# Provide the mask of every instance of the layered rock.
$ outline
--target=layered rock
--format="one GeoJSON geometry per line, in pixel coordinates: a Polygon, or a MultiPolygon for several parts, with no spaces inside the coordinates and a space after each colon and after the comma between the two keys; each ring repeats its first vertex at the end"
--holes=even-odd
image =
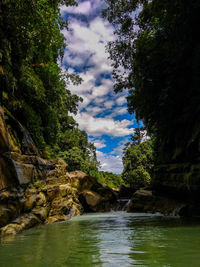
{"type": "Polygon", "coordinates": [[[38,179],[44,179],[50,170],[54,169],[54,164],[47,160],[41,158],[38,150],[35,145],[30,135],[26,129],[6,110],[0,107],[0,190],[10,187],[15,186],[28,184],[38,179]]]}
{"type": "Polygon", "coordinates": [[[166,215],[177,216],[186,216],[184,217],[191,216],[200,216],[200,210],[199,206],[195,204],[191,201],[192,202],[188,202],[188,200],[182,200],[175,198],[170,197],[167,195],[156,194],[156,193],[149,190],[137,190],[133,195],[130,202],[128,209],[128,212],[135,212],[156,213],[160,213],[166,215]]]}
{"type": "Polygon", "coordinates": [[[187,162],[185,163],[174,163],[156,166],[154,171],[154,175],[151,187],[152,187],[153,191],[143,190],[138,190],[133,196],[129,207],[129,211],[134,212],[159,212],[166,215],[176,215],[193,217],[200,216],[200,200],[199,196],[200,192],[200,165],[197,161],[196,163],[187,162]]]}
{"type": "Polygon", "coordinates": [[[0,235],[4,236],[10,234],[15,234],[38,224],[48,224],[59,221],[67,220],[74,216],[82,214],[85,211],[109,211],[116,199],[114,192],[110,189],[100,186],[94,177],[91,177],[80,171],[72,172],[65,172],[66,165],[63,161],[59,160],[55,167],[55,169],[50,172],[46,180],[39,180],[25,189],[22,188],[5,190],[0,192],[0,235]]]}
{"type": "Polygon", "coordinates": [[[87,190],[82,191],[79,197],[79,199],[84,208],[84,211],[91,212],[108,212],[114,209],[116,205],[117,200],[117,196],[114,191],[107,187],[99,187],[98,184],[94,184],[96,185],[92,187],[93,190],[87,190]]]}
{"type": "Polygon", "coordinates": [[[0,235],[14,234],[38,224],[47,224],[68,219],[85,211],[107,211],[111,209],[111,205],[115,201],[116,197],[113,191],[97,183],[96,179],[80,171],[66,172],[66,163],[61,160],[50,161],[42,158],[31,137],[27,130],[7,111],[0,107],[0,235]]]}
{"type": "Polygon", "coordinates": [[[200,203],[199,195],[200,193],[200,168],[199,159],[194,163],[189,162],[181,163],[175,163],[156,166],[154,176],[153,182],[153,186],[156,191],[166,193],[173,196],[177,196],[177,195],[181,198],[195,201],[200,203]]]}

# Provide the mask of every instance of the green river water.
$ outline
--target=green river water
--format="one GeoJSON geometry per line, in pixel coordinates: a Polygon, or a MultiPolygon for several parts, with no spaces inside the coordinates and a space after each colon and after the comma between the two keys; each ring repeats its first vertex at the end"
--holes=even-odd
{"type": "Polygon", "coordinates": [[[29,266],[33,267],[76,266],[74,267],[84,266],[88,267],[93,266],[110,266],[115,267],[138,266],[143,267],[147,266],[156,267],[200,267],[200,222],[176,218],[163,217],[158,215],[153,215],[119,212],[96,214],[88,214],[74,218],[70,221],[44,226],[34,228],[15,236],[10,236],[1,240],[0,247],[0,267],[19,267],[29,266]]]}

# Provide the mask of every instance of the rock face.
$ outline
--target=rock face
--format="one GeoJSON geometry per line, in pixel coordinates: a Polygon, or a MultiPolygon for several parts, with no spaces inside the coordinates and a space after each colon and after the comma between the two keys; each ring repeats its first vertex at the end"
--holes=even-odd
{"type": "Polygon", "coordinates": [[[11,234],[15,234],[38,224],[48,224],[59,221],[67,220],[74,216],[82,214],[85,211],[109,211],[116,198],[114,193],[111,189],[105,188],[98,184],[95,178],[91,177],[80,171],[72,172],[69,173],[65,171],[66,165],[63,161],[59,160],[55,165],[55,169],[50,172],[46,179],[37,181],[25,189],[19,188],[13,188],[2,190],[0,193],[0,235],[3,236],[11,234]]]}
{"type": "Polygon", "coordinates": [[[7,111],[0,107],[0,190],[8,187],[13,186],[22,185],[30,183],[39,178],[45,178],[49,171],[54,168],[52,162],[45,160],[41,158],[37,149],[30,135],[24,127],[7,111]]]}
{"type": "Polygon", "coordinates": [[[66,164],[63,160],[50,161],[42,159],[30,135],[24,127],[6,110],[0,107],[0,235],[14,234],[38,224],[47,224],[68,219],[85,211],[107,211],[111,209],[111,205],[117,199],[113,191],[97,183],[96,179],[80,171],[66,172],[66,164]]]}
{"type": "Polygon", "coordinates": [[[196,202],[200,202],[199,198],[200,190],[200,168],[199,159],[194,163],[188,162],[176,163],[161,165],[155,167],[155,170],[153,182],[153,186],[156,191],[176,196],[179,195],[179,198],[186,199],[184,198],[192,199],[196,202]]]}
{"type": "Polygon", "coordinates": [[[87,190],[87,189],[82,192],[81,193],[79,199],[84,208],[84,211],[91,212],[108,212],[115,208],[117,197],[115,193],[109,188],[99,188],[98,184],[94,184],[96,185],[92,187],[93,190],[87,190]],[[96,188],[94,187],[97,186],[96,188]]]}
{"type": "Polygon", "coordinates": [[[182,215],[187,216],[187,213],[183,214],[184,209],[188,206],[185,202],[174,199],[164,196],[154,194],[152,191],[146,190],[138,190],[134,193],[128,208],[128,212],[137,212],[154,213],[158,213],[156,212],[166,215],[171,215],[175,216],[178,215],[182,215]]]}

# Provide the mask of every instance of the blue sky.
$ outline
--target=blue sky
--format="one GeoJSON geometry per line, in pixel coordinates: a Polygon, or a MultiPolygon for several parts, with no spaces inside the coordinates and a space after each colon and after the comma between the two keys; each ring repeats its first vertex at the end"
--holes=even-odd
{"type": "Polygon", "coordinates": [[[69,88],[73,94],[77,94],[83,98],[83,102],[79,106],[79,111],[75,118],[79,125],[79,128],[87,132],[90,139],[95,145],[97,149],[97,155],[98,159],[101,163],[101,170],[108,171],[115,173],[121,173],[123,168],[122,161],[122,151],[125,143],[129,140],[130,136],[134,133],[134,129],[137,125],[133,115],[128,114],[126,100],[127,92],[125,91],[119,94],[115,94],[113,90],[112,70],[111,63],[106,52],[105,47],[108,41],[113,41],[115,38],[113,32],[113,27],[105,20],[101,16],[101,11],[104,4],[102,0],[80,0],[78,7],[69,7],[61,6],[61,12],[62,16],[70,20],[69,31],[63,29],[63,33],[66,39],[67,47],[65,51],[63,63],[63,68],[67,68],[70,73],[77,73],[83,78],[83,82],[80,86],[70,85],[69,88]]]}

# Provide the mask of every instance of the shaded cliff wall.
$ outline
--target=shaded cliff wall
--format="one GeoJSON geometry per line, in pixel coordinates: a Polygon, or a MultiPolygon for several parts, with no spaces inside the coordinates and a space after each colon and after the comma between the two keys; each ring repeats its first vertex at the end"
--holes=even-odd
{"type": "Polygon", "coordinates": [[[8,187],[27,184],[32,182],[38,178],[44,178],[49,171],[54,168],[51,162],[41,158],[39,152],[34,143],[30,135],[26,129],[6,110],[0,107],[0,190],[8,187]]]}
{"type": "Polygon", "coordinates": [[[187,162],[185,163],[177,163],[161,165],[155,167],[155,170],[153,182],[153,186],[155,190],[161,192],[165,193],[170,194],[178,198],[188,198],[191,200],[200,201],[200,163],[195,163],[187,162]]]}

